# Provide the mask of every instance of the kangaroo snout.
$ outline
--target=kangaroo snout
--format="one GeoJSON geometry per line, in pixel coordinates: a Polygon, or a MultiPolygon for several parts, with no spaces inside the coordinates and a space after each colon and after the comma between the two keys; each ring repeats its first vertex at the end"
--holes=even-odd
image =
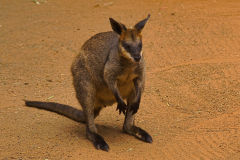
{"type": "Polygon", "coordinates": [[[138,55],[133,57],[136,62],[139,62],[141,59],[141,55],[138,55]]]}

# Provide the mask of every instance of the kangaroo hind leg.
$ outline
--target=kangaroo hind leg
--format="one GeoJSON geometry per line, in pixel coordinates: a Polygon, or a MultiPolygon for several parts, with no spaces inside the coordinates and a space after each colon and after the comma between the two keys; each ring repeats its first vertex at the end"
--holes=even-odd
{"type": "Polygon", "coordinates": [[[86,123],[86,135],[88,139],[92,142],[96,149],[100,149],[106,151],[110,150],[108,145],[105,141],[104,138],[97,133],[98,132],[96,126],[94,122],[95,117],[98,115],[101,109],[102,108],[95,107],[96,104],[95,89],[92,85],[93,84],[88,83],[83,86],[80,86],[78,91],[77,92],[77,97],[83,109],[84,115],[85,113],[86,123]]]}
{"type": "Polygon", "coordinates": [[[134,122],[135,116],[134,109],[133,111],[132,107],[136,107],[136,103],[141,104],[136,100],[136,96],[135,91],[133,91],[127,101],[127,110],[125,116],[124,124],[123,127],[123,131],[127,133],[128,134],[132,135],[141,140],[145,142],[152,143],[152,137],[144,130],[139,127],[135,126],[134,122]]]}

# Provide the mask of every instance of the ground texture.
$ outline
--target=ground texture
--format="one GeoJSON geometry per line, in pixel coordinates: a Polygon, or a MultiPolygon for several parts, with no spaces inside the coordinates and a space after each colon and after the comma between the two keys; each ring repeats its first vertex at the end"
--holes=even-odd
{"type": "Polygon", "coordinates": [[[43,160],[76,159],[191,159],[236,159],[240,159],[240,4],[240,0],[203,0],[199,1],[191,0],[143,0],[139,1],[133,0],[42,0],[37,1],[27,0],[17,0],[13,1],[1,0],[0,5],[0,141],[0,160],[19,159],[39,159],[43,160]],[[96,120],[96,123],[100,133],[110,145],[110,152],[97,151],[85,137],[85,126],[53,113],[25,107],[22,99],[50,101],[71,105],[77,108],[81,108],[75,97],[70,68],[73,59],[77,54],[82,44],[91,36],[99,32],[111,30],[108,18],[111,17],[129,26],[146,17],[151,12],[151,18],[143,32],[143,44],[146,61],[146,88],[136,120],[137,125],[147,130],[153,137],[154,142],[149,145],[121,132],[124,115],[119,116],[115,105],[104,110],[96,120]]]}

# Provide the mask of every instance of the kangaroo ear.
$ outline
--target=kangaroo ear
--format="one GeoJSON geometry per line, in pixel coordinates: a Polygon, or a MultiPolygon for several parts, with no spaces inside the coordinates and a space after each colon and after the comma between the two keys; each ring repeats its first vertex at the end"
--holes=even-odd
{"type": "Polygon", "coordinates": [[[109,18],[111,25],[111,26],[113,30],[114,31],[120,35],[122,32],[127,30],[127,29],[124,24],[119,23],[112,18],[109,18]]]}
{"type": "Polygon", "coordinates": [[[134,27],[138,32],[141,32],[149,18],[150,18],[150,14],[148,14],[148,17],[141,21],[137,23],[134,27]]]}

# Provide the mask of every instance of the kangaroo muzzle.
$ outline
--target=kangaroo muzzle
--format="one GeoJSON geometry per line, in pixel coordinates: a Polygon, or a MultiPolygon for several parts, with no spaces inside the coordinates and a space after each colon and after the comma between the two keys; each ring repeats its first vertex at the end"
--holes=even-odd
{"type": "Polygon", "coordinates": [[[135,56],[133,57],[136,62],[139,62],[141,59],[141,55],[137,55],[139,56],[135,56]]]}

